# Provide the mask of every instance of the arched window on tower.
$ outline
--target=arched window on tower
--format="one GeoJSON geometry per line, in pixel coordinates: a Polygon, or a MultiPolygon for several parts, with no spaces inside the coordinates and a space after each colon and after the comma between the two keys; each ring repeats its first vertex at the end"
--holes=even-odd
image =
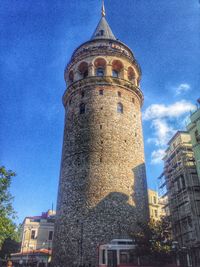
{"type": "Polygon", "coordinates": [[[123,75],[123,66],[122,62],[118,60],[114,60],[112,64],[112,76],[116,78],[124,78],[123,75]]]}
{"type": "Polygon", "coordinates": [[[128,79],[130,82],[135,83],[135,73],[132,67],[128,67],[128,73],[127,71],[128,79]]]}
{"type": "Polygon", "coordinates": [[[113,69],[112,71],[112,75],[113,77],[118,78],[119,76],[119,72],[117,70],[113,69]]]}
{"type": "Polygon", "coordinates": [[[73,83],[74,79],[74,74],[72,70],[69,72],[68,80],[69,78],[69,84],[73,83]]]}
{"type": "Polygon", "coordinates": [[[118,103],[117,106],[117,112],[119,113],[123,113],[123,104],[122,103],[118,103]]]}
{"type": "Polygon", "coordinates": [[[97,76],[101,77],[105,75],[106,66],[106,62],[105,59],[101,58],[97,58],[94,63],[95,68],[95,72],[96,76],[97,76]]]}
{"type": "Polygon", "coordinates": [[[87,62],[83,62],[79,65],[78,69],[80,76],[81,79],[86,78],[88,75],[88,63],[87,62]]]}
{"type": "Polygon", "coordinates": [[[85,104],[83,103],[81,103],[79,107],[79,112],[80,114],[84,114],[85,112],[85,104]]]}

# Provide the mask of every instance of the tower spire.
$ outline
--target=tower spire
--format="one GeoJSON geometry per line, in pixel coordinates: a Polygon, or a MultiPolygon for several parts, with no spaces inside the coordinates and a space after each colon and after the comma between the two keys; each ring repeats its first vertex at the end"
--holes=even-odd
{"type": "Polygon", "coordinates": [[[102,0],[102,6],[101,13],[102,17],[105,17],[106,14],[105,9],[104,0],[102,0]]]}

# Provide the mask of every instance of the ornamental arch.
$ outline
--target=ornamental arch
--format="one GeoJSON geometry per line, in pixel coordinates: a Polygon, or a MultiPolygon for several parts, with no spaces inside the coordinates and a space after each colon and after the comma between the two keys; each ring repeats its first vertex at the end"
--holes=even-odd
{"type": "Polygon", "coordinates": [[[117,60],[113,60],[112,63],[112,76],[116,78],[120,78],[124,79],[124,66],[122,62],[123,61],[117,60]]]}

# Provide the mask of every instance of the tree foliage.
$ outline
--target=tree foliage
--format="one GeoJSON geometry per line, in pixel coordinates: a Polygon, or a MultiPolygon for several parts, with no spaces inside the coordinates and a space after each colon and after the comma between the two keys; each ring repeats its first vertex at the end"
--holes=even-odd
{"type": "Polygon", "coordinates": [[[16,174],[12,171],[8,170],[7,171],[5,167],[1,166],[0,169],[0,250],[2,246],[2,245],[7,238],[11,238],[11,239],[15,240],[19,237],[18,236],[16,229],[16,225],[14,224],[13,219],[15,218],[16,214],[12,206],[12,202],[13,198],[9,190],[11,183],[12,179],[16,174]]]}
{"type": "Polygon", "coordinates": [[[160,221],[156,221],[152,220],[147,224],[143,224],[139,223],[138,225],[141,229],[138,233],[133,235],[133,238],[136,240],[137,246],[136,252],[138,256],[143,256],[145,255],[153,260],[158,263],[161,262],[167,262],[169,261],[172,254],[172,244],[170,230],[170,223],[168,217],[163,217],[160,221]]]}
{"type": "Polygon", "coordinates": [[[4,259],[8,259],[12,253],[15,253],[19,251],[20,247],[20,243],[15,240],[11,239],[12,238],[8,238],[4,240],[2,247],[0,251],[0,258],[4,259]]]}

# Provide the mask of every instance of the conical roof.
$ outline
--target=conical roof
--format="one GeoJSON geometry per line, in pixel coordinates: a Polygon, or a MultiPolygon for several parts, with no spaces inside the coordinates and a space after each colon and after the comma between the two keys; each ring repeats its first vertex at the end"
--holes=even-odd
{"type": "Polygon", "coordinates": [[[116,40],[116,38],[112,32],[112,31],[108,23],[105,18],[105,16],[102,16],[102,17],[99,22],[92,36],[91,40],[100,39],[111,39],[116,40]]]}

